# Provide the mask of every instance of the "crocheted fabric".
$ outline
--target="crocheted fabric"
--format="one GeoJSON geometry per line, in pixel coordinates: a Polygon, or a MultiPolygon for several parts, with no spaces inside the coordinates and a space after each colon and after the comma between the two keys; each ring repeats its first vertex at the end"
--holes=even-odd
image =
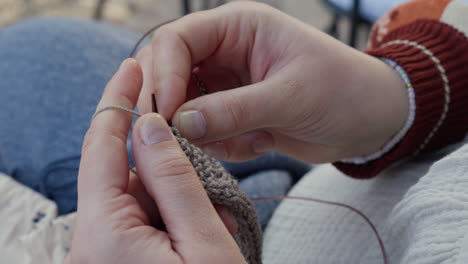
{"type": "Polygon", "coordinates": [[[238,231],[235,237],[236,241],[248,263],[253,264],[261,264],[262,235],[258,220],[254,206],[245,193],[240,190],[236,180],[225,169],[216,159],[210,157],[197,147],[181,136],[178,130],[173,127],[172,131],[179,143],[182,149],[194,167],[212,203],[227,206],[237,221],[238,225],[238,231]]]}

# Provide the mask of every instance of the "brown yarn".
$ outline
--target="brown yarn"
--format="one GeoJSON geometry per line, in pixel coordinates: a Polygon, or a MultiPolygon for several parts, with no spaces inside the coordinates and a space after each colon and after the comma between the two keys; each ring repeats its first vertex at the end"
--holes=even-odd
{"type": "MultiPolygon", "coordinates": [[[[182,149],[194,167],[196,172],[212,203],[227,206],[237,221],[238,229],[235,239],[243,254],[248,263],[253,264],[261,264],[262,234],[257,215],[254,206],[245,193],[241,191],[236,180],[225,169],[216,159],[210,157],[186,139],[182,137],[176,128],[172,127],[172,131],[179,143],[182,149]]],[[[139,46],[147,36],[160,27],[176,20],[176,19],[165,22],[155,26],[149,30],[139,39],[130,53],[129,58],[134,57],[139,46]]],[[[138,112],[118,106],[107,106],[95,112],[93,118],[103,111],[112,110],[117,110],[132,114],[136,116],[142,116],[138,112]]],[[[207,93],[206,87],[196,74],[192,74],[202,95],[207,93]]],[[[156,104],[152,97],[153,108],[157,108],[156,104]]],[[[152,110],[157,112],[157,109],[152,110]]]]}
{"type": "MultiPolygon", "coordinates": [[[[248,263],[253,264],[261,264],[262,235],[255,209],[251,201],[239,187],[237,182],[216,159],[210,157],[197,147],[181,136],[179,131],[175,127],[171,127],[173,133],[182,149],[194,168],[208,196],[213,204],[224,205],[230,209],[238,224],[238,232],[235,236],[236,241],[248,263]]],[[[280,196],[275,196],[271,197],[260,197],[252,198],[253,201],[264,201],[289,199],[294,200],[300,200],[337,206],[349,209],[364,219],[370,227],[377,239],[382,255],[384,264],[389,264],[389,259],[383,241],[377,229],[370,219],[361,211],[347,204],[308,197],[280,196]]],[[[124,112],[140,117],[142,115],[135,111],[118,106],[107,106],[100,109],[93,115],[93,119],[102,112],[110,110],[116,110],[124,112]]],[[[133,170],[136,175],[137,171],[133,170]]]]}
{"type": "MultiPolygon", "coordinates": [[[[182,137],[177,129],[172,126],[172,131],[184,152],[194,167],[212,203],[227,206],[236,219],[239,227],[238,233],[235,236],[236,241],[240,248],[246,260],[251,264],[258,264],[262,263],[261,257],[262,243],[262,235],[255,209],[252,203],[246,195],[240,190],[236,180],[231,176],[217,160],[210,157],[186,139],[182,137]]],[[[252,200],[257,201],[280,200],[286,199],[301,200],[332,205],[349,209],[363,218],[369,225],[377,238],[382,254],[384,264],[389,264],[389,259],[384,244],[375,226],[365,214],[355,208],[345,204],[306,197],[294,197],[282,196],[280,197],[257,197],[252,200]]],[[[130,53],[128,57],[134,57],[139,46],[147,36],[160,27],[177,19],[174,19],[155,26],[149,30],[139,39],[130,53]]],[[[137,112],[117,106],[109,106],[97,111],[93,117],[102,112],[108,110],[120,110],[138,116],[142,115],[137,112]]],[[[192,75],[202,95],[207,94],[207,88],[195,73],[192,75]]]]}
{"type": "MultiPolygon", "coordinates": [[[[245,259],[251,264],[261,264],[262,234],[255,208],[245,193],[241,191],[236,180],[225,169],[216,159],[210,157],[197,147],[181,136],[179,132],[175,127],[171,127],[173,133],[182,149],[194,168],[208,196],[213,204],[223,205],[229,208],[237,222],[238,226],[238,231],[234,237],[245,259]]],[[[97,110],[93,117],[93,119],[102,112],[110,110],[116,110],[131,114],[139,117],[141,114],[135,111],[119,106],[107,106],[97,110]]]]}
{"type": "Polygon", "coordinates": [[[252,203],[243,191],[241,191],[236,180],[225,169],[216,159],[210,157],[197,147],[181,136],[179,132],[176,128],[172,127],[172,131],[179,143],[182,149],[192,164],[212,203],[227,206],[235,218],[238,224],[238,231],[235,238],[246,260],[251,264],[261,264],[262,235],[255,209],[252,203]]]}

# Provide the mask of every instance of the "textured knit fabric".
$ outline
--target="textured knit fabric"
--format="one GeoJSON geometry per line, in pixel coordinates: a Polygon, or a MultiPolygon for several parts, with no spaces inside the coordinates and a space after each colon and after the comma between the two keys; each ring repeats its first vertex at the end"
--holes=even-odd
{"type": "MultiPolygon", "coordinates": [[[[310,197],[345,203],[359,209],[372,220],[380,234],[389,255],[389,264],[468,264],[468,139],[460,149],[460,144],[447,147],[442,150],[407,160],[396,165],[383,172],[377,177],[367,180],[353,179],[341,173],[330,165],[319,166],[303,178],[288,195],[310,197]]],[[[383,260],[377,240],[370,228],[361,217],[347,209],[304,201],[284,200],[274,214],[264,234],[263,261],[269,264],[304,264],[308,263],[327,264],[383,264],[383,260]]]]}
{"type": "MultiPolygon", "coordinates": [[[[366,181],[361,181],[347,177],[328,164],[313,171],[296,186],[291,195],[307,196],[343,202],[359,208],[376,223],[389,253],[391,263],[431,264],[442,263],[455,263],[460,264],[468,262],[468,199],[466,193],[468,186],[468,147],[466,145],[455,151],[456,146],[446,147],[440,151],[420,155],[401,162],[383,172],[376,178],[366,181]]],[[[275,213],[264,236],[264,263],[325,263],[368,264],[383,263],[375,238],[363,220],[345,209],[286,200],[275,213]]],[[[6,198],[1,205],[0,218],[6,220],[8,224],[0,225],[0,250],[6,263],[61,263],[69,245],[70,232],[73,228],[74,214],[55,219],[57,211],[54,204],[14,181],[8,176],[0,175],[0,191],[6,198]]],[[[458,28],[459,24],[452,24],[462,20],[451,18],[450,27],[458,28]]],[[[449,3],[446,8],[446,12],[460,10],[449,3]]],[[[449,13],[441,12],[444,19],[452,17],[449,13]]],[[[433,70],[434,66],[422,69],[433,70]]],[[[459,32],[468,32],[461,28],[459,32]]]]}
{"type": "MultiPolygon", "coordinates": [[[[225,169],[220,162],[204,153],[201,149],[191,143],[186,139],[182,137],[177,128],[171,127],[172,132],[177,140],[181,148],[195,170],[201,183],[212,203],[226,206],[235,218],[238,226],[238,232],[234,235],[238,245],[247,261],[252,264],[261,263],[261,246],[262,237],[257,216],[254,206],[245,193],[240,190],[236,180],[225,169]]],[[[105,111],[122,111],[134,115],[140,116],[139,113],[123,107],[111,105],[97,110],[93,117],[93,119],[98,115],[105,111]]],[[[135,173],[139,172],[137,167],[135,173]]]]}
{"type": "Polygon", "coordinates": [[[71,214],[57,218],[57,208],[56,204],[38,193],[22,185],[7,175],[0,173],[0,192],[2,196],[0,200],[0,218],[2,222],[0,226],[0,252],[1,256],[0,263],[10,263],[33,264],[37,263],[52,264],[63,264],[63,259],[69,250],[73,233],[76,214],[71,214]]]}
{"type": "MultiPolygon", "coordinates": [[[[395,22],[403,14],[400,18],[411,18],[390,31],[381,25],[374,27],[382,33],[381,38],[371,45],[369,53],[394,60],[406,70],[419,97],[416,101],[417,120],[403,140],[389,155],[400,152],[396,157],[383,157],[374,163],[357,166],[345,167],[341,164],[320,166],[303,178],[288,195],[303,196],[345,203],[359,209],[371,219],[380,233],[392,264],[468,264],[468,139],[435,151],[440,146],[458,141],[466,135],[467,114],[468,66],[466,59],[466,38],[463,34],[468,32],[468,5],[460,2],[423,0],[410,3],[390,12],[395,22]],[[446,98],[444,73],[450,89],[450,104],[443,122],[431,139],[424,145],[428,134],[441,117],[446,98]],[[379,175],[369,180],[353,179],[338,171],[336,167],[355,177],[364,178],[379,175]],[[414,41],[421,46],[409,45],[404,42],[389,43],[396,40],[414,41]],[[412,155],[422,146],[422,151],[416,156],[412,155]],[[432,53],[422,52],[420,47],[424,47],[432,53]],[[437,60],[443,69],[437,66],[437,60]]],[[[376,238],[361,217],[346,209],[303,201],[285,200],[275,212],[264,234],[264,263],[292,263],[375,264],[384,262],[376,238]]]]}
{"type": "Polygon", "coordinates": [[[181,137],[177,129],[171,128],[185,154],[191,162],[197,173],[201,182],[205,189],[212,203],[227,206],[237,221],[238,225],[238,231],[235,237],[238,244],[246,260],[251,264],[261,263],[261,258],[262,236],[258,220],[255,209],[252,203],[245,194],[239,188],[236,181],[224,168],[216,159],[210,157],[197,147],[181,137]]]}
{"type": "MultiPolygon", "coordinates": [[[[376,223],[390,256],[390,264],[465,264],[468,260],[468,197],[466,193],[468,186],[468,147],[465,140],[465,145],[457,150],[460,145],[448,147],[440,151],[414,158],[390,169],[373,179],[365,181],[353,179],[340,173],[330,165],[320,166],[301,180],[290,194],[326,199],[344,202],[360,209],[376,223]]],[[[363,220],[346,209],[299,201],[291,201],[285,200],[275,213],[264,235],[263,263],[272,264],[316,263],[321,264],[376,264],[383,263],[375,237],[363,220]]],[[[58,217],[56,205],[51,201],[16,182],[8,176],[0,174],[0,193],[2,193],[0,216],[0,252],[2,256],[1,263],[10,263],[33,264],[37,263],[62,264],[63,258],[70,247],[76,214],[58,217]]]]}
{"type": "Polygon", "coordinates": [[[455,5],[466,10],[468,5],[458,2],[428,0],[411,2],[403,7],[412,7],[411,11],[404,12],[404,8],[398,8],[391,12],[392,21],[388,22],[387,28],[392,28],[392,23],[403,25],[380,37],[380,41],[375,40],[367,52],[372,55],[391,59],[404,69],[409,77],[415,92],[416,108],[416,115],[412,126],[406,135],[396,147],[378,159],[360,165],[337,162],[335,166],[345,173],[355,178],[366,178],[373,177],[396,162],[406,157],[424,152],[428,152],[461,140],[468,130],[468,109],[466,105],[468,101],[468,37],[463,33],[468,27],[466,20],[466,13],[449,15],[455,10],[450,5],[455,5]],[[452,19],[451,25],[437,19],[415,19],[422,7],[427,7],[421,16],[439,18],[443,15],[447,19],[452,19]],[[452,17],[462,14],[465,20],[452,17]],[[400,14],[411,14],[410,19],[400,14]],[[458,21],[464,22],[460,24],[454,24],[458,21]]]}

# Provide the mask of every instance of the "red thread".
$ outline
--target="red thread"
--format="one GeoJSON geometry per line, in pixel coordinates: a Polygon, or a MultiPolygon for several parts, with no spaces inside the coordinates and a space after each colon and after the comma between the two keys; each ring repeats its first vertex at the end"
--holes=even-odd
{"type": "Polygon", "coordinates": [[[388,256],[382,239],[379,234],[377,229],[373,223],[364,213],[357,209],[349,205],[343,203],[324,200],[307,197],[291,196],[273,196],[271,197],[263,197],[249,198],[253,201],[262,201],[283,200],[287,199],[292,200],[300,200],[319,203],[323,204],[332,205],[349,209],[363,218],[368,224],[371,228],[377,239],[380,247],[383,259],[384,264],[389,264],[388,256]]]}

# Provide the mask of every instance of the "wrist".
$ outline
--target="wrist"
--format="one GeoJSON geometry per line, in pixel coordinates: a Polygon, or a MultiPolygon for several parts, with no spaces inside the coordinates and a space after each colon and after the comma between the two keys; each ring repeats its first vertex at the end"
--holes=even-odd
{"type": "Polygon", "coordinates": [[[467,112],[465,107],[467,98],[466,87],[467,79],[466,68],[460,66],[468,63],[468,43],[464,35],[449,25],[437,21],[419,20],[399,28],[392,32],[382,40],[382,45],[366,51],[370,55],[378,57],[384,57],[394,61],[403,68],[410,80],[414,90],[415,104],[415,117],[414,122],[406,134],[394,148],[380,158],[362,165],[350,164],[339,162],[333,164],[342,172],[356,178],[372,178],[382,171],[403,158],[418,155],[419,153],[431,151],[463,139],[468,131],[467,112]]]}
{"type": "Polygon", "coordinates": [[[384,62],[376,58],[365,55],[367,59],[364,65],[358,69],[362,77],[360,94],[361,98],[356,112],[359,113],[356,130],[360,137],[352,143],[349,153],[346,158],[355,157],[369,157],[384,150],[383,148],[398,135],[407,122],[410,109],[409,101],[406,83],[401,78],[397,72],[384,62]]]}
{"type": "Polygon", "coordinates": [[[407,74],[403,68],[394,61],[386,58],[378,58],[394,70],[398,74],[400,78],[404,83],[406,88],[409,108],[409,111],[405,122],[402,128],[395,134],[378,150],[369,155],[356,157],[342,160],[340,162],[344,163],[360,165],[380,158],[393,149],[404,137],[406,135],[413,124],[415,119],[416,106],[415,97],[415,92],[410,80],[407,74]]]}

